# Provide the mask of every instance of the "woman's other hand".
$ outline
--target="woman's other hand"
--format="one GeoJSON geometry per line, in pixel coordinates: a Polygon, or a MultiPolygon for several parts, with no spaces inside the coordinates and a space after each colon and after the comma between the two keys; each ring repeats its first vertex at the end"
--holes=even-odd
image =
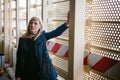
{"type": "Polygon", "coordinates": [[[21,80],[21,78],[17,78],[14,80],[21,80]]]}

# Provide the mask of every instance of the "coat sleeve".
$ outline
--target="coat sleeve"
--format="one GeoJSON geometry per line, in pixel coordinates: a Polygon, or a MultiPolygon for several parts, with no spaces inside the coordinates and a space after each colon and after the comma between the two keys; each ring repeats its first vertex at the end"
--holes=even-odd
{"type": "Polygon", "coordinates": [[[46,40],[59,36],[67,29],[66,23],[63,24],[54,30],[49,32],[45,33],[46,40]]]}
{"type": "Polygon", "coordinates": [[[16,55],[17,59],[16,64],[15,74],[15,78],[21,77],[21,46],[22,42],[21,44],[21,39],[20,37],[18,46],[17,51],[17,57],[16,55]]]}

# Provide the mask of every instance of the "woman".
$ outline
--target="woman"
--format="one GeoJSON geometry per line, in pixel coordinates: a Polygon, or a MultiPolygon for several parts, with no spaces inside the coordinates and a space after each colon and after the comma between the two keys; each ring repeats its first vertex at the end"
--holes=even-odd
{"type": "Polygon", "coordinates": [[[54,67],[53,66],[47,50],[46,45],[46,41],[52,38],[56,37],[60,35],[67,29],[68,21],[60,26],[54,30],[50,32],[47,32],[43,31],[43,25],[41,20],[37,17],[32,17],[30,21],[29,22],[26,33],[19,39],[19,43],[17,52],[17,56],[16,67],[15,74],[16,80],[55,80],[57,79],[57,75],[58,75],[54,67]]]}

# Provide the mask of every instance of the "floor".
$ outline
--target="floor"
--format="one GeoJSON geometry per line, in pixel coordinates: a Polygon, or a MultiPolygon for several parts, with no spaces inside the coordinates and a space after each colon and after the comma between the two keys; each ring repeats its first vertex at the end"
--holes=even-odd
{"type": "Polygon", "coordinates": [[[0,80],[12,80],[7,72],[8,71],[3,70],[5,71],[2,73],[0,73],[0,80]]]}
{"type": "MultiPolygon", "coordinates": [[[[5,69],[3,73],[0,73],[0,80],[11,80],[13,79],[9,76],[8,71],[6,71],[5,69]]],[[[66,80],[60,76],[58,76],[58,80],[66,80]]],[[[8,70],[11,71],[11,69],[8,70]]]]}

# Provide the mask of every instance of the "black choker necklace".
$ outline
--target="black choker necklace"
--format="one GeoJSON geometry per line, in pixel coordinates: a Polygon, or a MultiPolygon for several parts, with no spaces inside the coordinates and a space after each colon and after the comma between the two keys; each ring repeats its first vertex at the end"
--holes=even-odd
{"type": "Polygon", "coordinates": [[[36,34],[31,33],[31,36],[32,38],[35,37],[36,34]]]}
{"type": "Polygon", "coordinates": [[[33,34],[35,33],[31,33],[32,35],[36,35],[38,33],[33,34]]]}
{"type": "Polygon", "coordinates": [[[32,34],[32,37],[35,37],[36,34],[32,34]]]}
{"type": "Polygon", "coordinates": [[[31,35],[35,35],[37,34],[31,33],[31,35]]]}

